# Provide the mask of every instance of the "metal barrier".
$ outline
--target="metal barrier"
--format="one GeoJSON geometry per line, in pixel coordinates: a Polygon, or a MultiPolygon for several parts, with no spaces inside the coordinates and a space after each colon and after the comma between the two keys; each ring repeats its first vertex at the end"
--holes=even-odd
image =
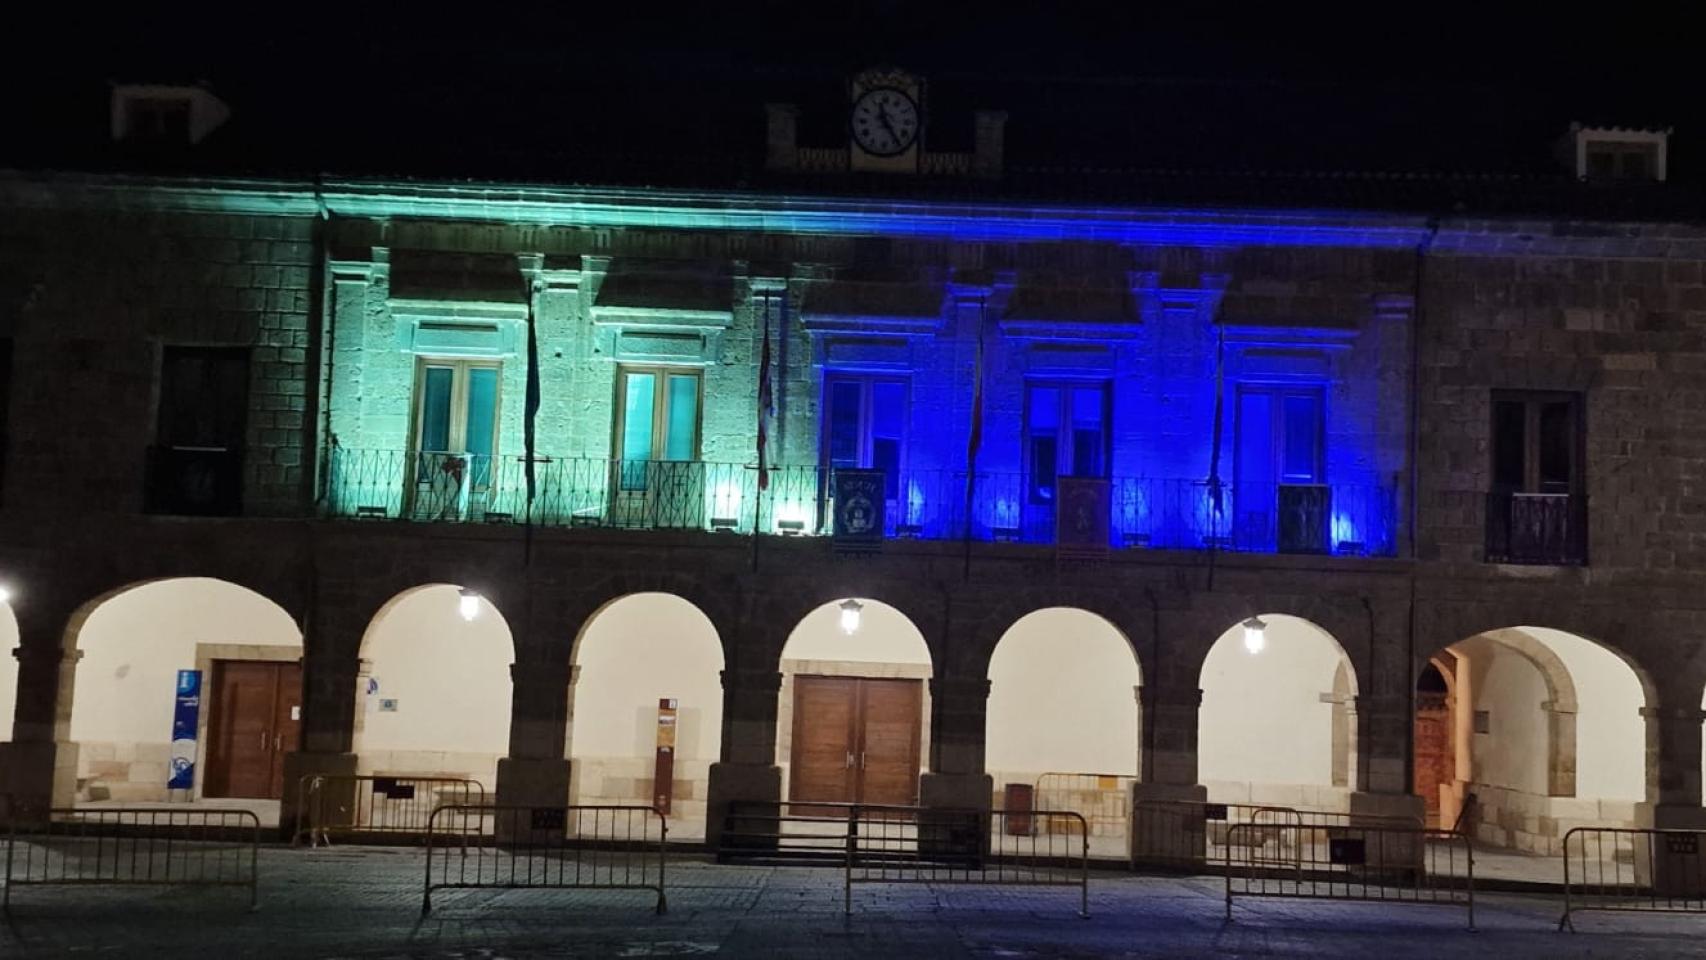
{"type": "Polygon", "coordinates": [[[1474,930],[1473,855],[1469,839],[1461,834],[1410,826],[1316,825],[1241,823],[1229,827],[1225,860],[1226,920],[1231,921],[1234,896],[1432,904],[1466,907],[1469,928],[1474,930]],[[1296,858],[1283,864],[1238,853],[1258,846],[1246,833],[1277,833],[1296,858]]]}
{"type": "Polygon", "coordinates": [[[867,883],[898,884],[1020,886],[1077,886],[1080,891],[1079,916],[1088,917],[1088,849],[1083,816],[1067,811],[954,810],[909,806],[852,805],[845,816],[845,912],[852,913],[852,886],[867,883]],[[1077,820],[1076,832],[1015,835],[1007,830],[1010,816],[1077,820]]]}
{"type": "Polygon", "coordinates": [[[329,845],[332,834],[425,835],[433,810],[446,805],[486,807],[486,790],[478,781],[465,778],[422,776],[324,775],[304,775],[298,782],[296,827],[291,842],[307,842],[308,846],[329,845]]]}
{"type": "Polygon", "coordinates": [[[248,887],[251,910],[258,907],[258,849],[261,825],[255,813],[245,810],[178,810],[154,808],[110,808],[95,810],[66,808],[50,810],[48,821],[27,824],[9,823],[0,909],[9,910],[14,887],[42,885],[147,885],[248,887]]]}
{"type": "Polygon", "coordinates": [[[648,806],[493,807],[445,804],[431,813],[426,834],[426,871],[421,915],[430,914],[434,889],[643,889],[657,892],[656,913],[666,912],[665,869],[666,816],[648,806]]]}
{"type": "Polygon", "coordinates": [[[1574,930],[1572,914],[1587,911],[1662,913],[1706,913],[1706,859],[1702,853],[1706,831],[1581,827],[1568,830],[1563,840],[1564,910],[1558,928],[1574,930]]]}
{"type": "Polygon", "coordinates": [[[1132,864],[1194,870],[1215,870],[1238,850],[1245,861],[1297,865],[1306,854],[1294,846],[1301,834],[1283,829],[1308,827],[1329,828],[1361,826],[1422,829],[1421,818],[1328,811],[1302,810],[1280,806],[1176,800],[1135,802],[1132,809],[1131,847],[1132,864]],[[1234,835],[1234,827],[1246,827],[1234,835]]]}
{"type": "MultiPolygon", "coordinates": [[[[1035,785],[1033,806],[1038,809],[1072,810],[1081,814],[1091,836],[1113,838],[1126,837],[1129,829],[1128,804],[1135,776],[1086,773],[1051,772],[1040,775],[1035,785]]],[[[1051,832],[1075,829],[1079,824],[1070,817],[1057,822],[1044,819],[1037,820],[1037,828],[1051,832]]],[[[1024,825],[1016,823],[1018,811],[1013,811],[1016,828],[1024,825]]]]}
{"type": "Polygon", "coordinates": [[[730,803],[719,842],[718,857],[720,861],[751,860],[841,864],[845,860],[848,817],[857,805],[843,802],[735,801],[730,803]]]}

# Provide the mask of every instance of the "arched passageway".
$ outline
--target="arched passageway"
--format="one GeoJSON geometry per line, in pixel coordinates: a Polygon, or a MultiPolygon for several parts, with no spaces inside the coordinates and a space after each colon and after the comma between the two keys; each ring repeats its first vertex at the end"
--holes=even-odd
{"type": "Polygon", "coordinates": [[[571,762],[573,802],[583,804],[657,804],[667,809],[672,837],[695,838],[704,836],[710,765],[718,759],[721,735],[723,650],[716,630],[706,615],[686,599],[667,593],[638,593],[611,601],[586,623],[574,646],[568,748],[571,762]]]}
{"type": "Polygon", "coordinates": [[[1217,639],[1204,661],[1201,676],[1202,700],[1199,717],[1199,777],[1212,801],[1274,805],[1316,810],[1346,810],[1356,778],[1355,672],[1340,644],[1327,631],[1300,617],[1263,612],[1260,649],[1248,647],[1244,624],[1234,624],[1217,639]]]}
{"type": "Polygon", "coordinates": [[[782,766],[785,798],[794,801],[826,801],[908,805],[917,803],[920,775],[928,753],[930,653],[923,636],[910,619],[892,606],[868,598],[851,598],[818,606],[796,625],[782,651],[777,730],[777,763],[782,766]]]}
{"type": "Polygon", "coordinates": [[[1459,825],[1488,846],[1551,856],[1560,852],[1563,835],[1574,826],[1627,826],[1637,823],[1637,805],[1647,798],[1646,683],[1620,655],[1582,636],[1546,627],[1522,626],[1489,631],[1458,641],[1434,659],[1450,669],[1450,725],[1453,756],[1451,781],[1428,782],[1417,776],[1418,792],[1436,789],[1440,823],[1459,825]]]}
{"type": "Polygon", "coordinates": [[[1013,808],[1008,791],[1031,787],[1033,809],[1077,811],[1091,823],[1091,844],[1098,855],[1124,855],[1131,787],[1139,769],[1139,664],[1126,636],[1102,617],[1078,608],[1045,608],[1021,617],[1002,635],[990,659],[985,746],[986,768],[993,777],[996,808],[1013,808]]]}
{"type": "Polygon", "coordinates": [[[374,616],[363,638],[361,658],[366,681],[359,685],[354,742],[358,773],[385,776],[453,777],[477,780],[489,791],[495,790],[497,761],[507,753],[512,699],[510,668],[515,656],[512,638],[505,618],[488,600],[478,597],[469,620],[463,613],[462,587],[438,583],[412,588],[394,597],[374,616]]]}
{"type": "Polygon", "coordinates": [[[143,802],[205,797],[276,801],[283,794],[283,754],[295,749],[300,717],[301,632],[289,613],[265,597],[235,584],[208,578],[178,578],[133,585],[85,604],[68,624],[64,642],[79,655],[59,715],[68,717],[77,770],[74,802],[143,802]]]}

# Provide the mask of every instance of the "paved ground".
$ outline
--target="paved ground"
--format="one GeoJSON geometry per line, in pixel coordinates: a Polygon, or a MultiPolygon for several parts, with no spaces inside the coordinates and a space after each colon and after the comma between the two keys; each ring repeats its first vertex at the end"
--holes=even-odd
{"type": "Polygon", "coordinates": [[[419,919],[421,853],[407,849],[345,847],[311,852],[276,848],[261,851],[262,906],[248,913],[245,895],[232,890],[17,888],[8,924],[0,927],[0,956],[223,957],[406,958],[561,958],[686,956],[840,958],[1037,958],[1239,956],[1397,958],[1494,955],[1501,959],[1706,956],[1706,917],[1587,916],[1578,921],[1580,934],[1557,933],[1557,898],[1491,894],[1478,898],[1477,932],[1467,931],[1463,910],[1446,907],[1240,900],[1234,924],[1223,924],[1223,884],[1206,878],[1143,877],[1114,873],[1092,876],[1090,920],[1077,917],[1077,891],[870,886],[856,889],[854,914],[844,918],[840,872],[800,868],[726,867],[690,859],[670,863],[669,914],[655,917],[650,894],[624,891],[441,891],[429,920],[419,919]]]}

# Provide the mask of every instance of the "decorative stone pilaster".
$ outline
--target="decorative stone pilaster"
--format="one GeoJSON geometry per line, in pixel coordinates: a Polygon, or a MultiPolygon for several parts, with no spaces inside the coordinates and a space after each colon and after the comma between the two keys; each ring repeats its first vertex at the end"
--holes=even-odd
{"type": "Polygon", "coordinates": [[[1577,733],[1576,712],[1549,701],[1541,704],[1541,708],[1546,717],[1547,733],[1547,788],[1549,797],[1574,797],[1576,793],[1576,778],[1577,733]]]}
{"type": "Polygon", "coordinates": [[[571,766],[566,750],[569,733],[570,692],[576,671],[561,662],[516,662],[511,668],[513,689],[509,753],[497,763],[496,801],[503,806],[558,807],[570,802],[571,766]]]}

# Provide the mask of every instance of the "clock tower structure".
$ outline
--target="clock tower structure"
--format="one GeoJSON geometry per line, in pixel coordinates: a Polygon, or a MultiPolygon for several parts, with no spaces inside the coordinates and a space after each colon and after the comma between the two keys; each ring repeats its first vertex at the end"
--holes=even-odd
{"type": "Polygon", "coordinates": [[[921,167],[926,113],[924,82],[917,76],[895,68],[871,68],[856,75],[849,81],[849,168],[855,172],[918,173],[921,167]]]}

